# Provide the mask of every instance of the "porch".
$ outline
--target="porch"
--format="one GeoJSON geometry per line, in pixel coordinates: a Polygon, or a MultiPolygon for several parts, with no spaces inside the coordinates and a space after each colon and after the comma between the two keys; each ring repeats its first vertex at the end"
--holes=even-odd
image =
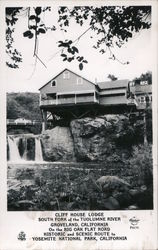
{"type": "Polygon", "coordinates": [[[44,96],[40,95],[40,106],[45,106],[68,105],[82,104],[95,103],[99,103],[99,94],[95,91],[88,91],[84,92],[79,91],[77,92],[64,92],[60,93],[60,92],[54,94],[50,93],[47,94],[43,97],[44,96]]]}

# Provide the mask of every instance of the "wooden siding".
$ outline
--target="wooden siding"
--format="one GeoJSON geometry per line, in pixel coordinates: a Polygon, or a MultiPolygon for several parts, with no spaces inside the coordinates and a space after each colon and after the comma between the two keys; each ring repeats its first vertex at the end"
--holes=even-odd
{"type": "Polygon", "coordinates": [[[51,81],[46,85],[42,88],[40,89],[40,93],[43,94],[55,93],[67,91],[67,92],[84,91],[90,90],[94,91],[95,89],[95,85],[87,80],[83,78],[82,79],[82,84],[78,84],[77,79],[80,76],[78,76],[74,73],[69,71],[70,78],[68,79],[64,79],[63,77],[64,71],[55,78],[52,80],[56,80],[56,86],[51,87],[51,81]]]}
{"type": "Polygon", "coordinates": [[[99,87],[99,88],[103,90],[104,89],[117,89],[117,88],[119,89],[124,88],[128,88],[129,86],[128,87],[129,80],[125,79],[127,80],[119,80],[113,81],[99,82],[97,83],[99,87]]]}
{"type": "Polygon", "coordinates": [[[126,94],[127,90],[128,89],[124,88],[122,89],[114,89],[108,90],[110,89],[100,91],[100,96],[104,95],[115,94],[113,95],[122,94],[126,94]]]}
{"type": "Polygon", "coordinates": [[[78,104],[86,105],[89,103],[97,103],[103,105],[117,106],[118,105],[127,105],[128,101],[127,97],[127,93],[129,89],[128,80],[120,80],[113,82],[108,82],[98,83],[99,87],[93,83],[86,79],[67,69],[65,69],[59,74],[41,88],[40,89],[40,106],[44,108],[58,105],[67,106],[67,105],[72,106],[78,104]],[[69,78],[64,78],[65,72],[69,72],[69,78]],[[51,81],[56,81],[56,86],[51,86],[51,81]],[[81,82],[79,78],[83,80],[81,82]]]}
{"type": "Polygon", "coordinates": [[[127,104],[127,99],[125,95],[122,95],[118,96],[100,96],[99,100],[100,99],[99,103],[102,105],[114,105],[127,104]]]}

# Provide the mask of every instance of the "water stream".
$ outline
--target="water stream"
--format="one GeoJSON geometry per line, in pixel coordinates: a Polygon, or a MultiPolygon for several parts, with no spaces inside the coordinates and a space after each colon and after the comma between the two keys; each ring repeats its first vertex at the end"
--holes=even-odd
{"type": "Polygon", "coordinates": [[[35,161],[38,162],[42,162],[43,160],[43,156],[42,151],[41,142],[40,138],[36,137],[35,140],[35,161]]]}
{"type": "Polygon", "coordinates": [[[19,163],[23,162],[23,163],[38,162],[43,162],[43,155],[42,150],[41,141],[39,136],[29,135],[31,136],[17,135],[9,135],[8,138],[8,151],[9,157],[8,155],[9,162],[19,163]],[[30,141],[31,139],[31,143],[30,145],[30,141]]]}
{"type": "Polygon", "coordinates": [[[9,158],[11,162],[14,162],[18,161],[18,162],[22,160],[22,159],[19,152],[18,145],[18,139],[10,136],[8,136],[9,152],[9,158]]]}

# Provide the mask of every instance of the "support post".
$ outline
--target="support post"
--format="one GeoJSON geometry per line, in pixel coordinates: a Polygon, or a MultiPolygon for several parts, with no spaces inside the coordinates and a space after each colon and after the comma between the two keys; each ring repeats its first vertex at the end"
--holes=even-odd
{"type": "Polygon", "coordinates": [[[42,111],[42,132],[44,132],[47,128],[47,111],[43,110],[42,111]]]}
{"type": "Polygon", "coordinates": [[[96,92],[94,90],[94,102],[96,102],[96,92]]]}
{"type": "Polygon", "coordinates": [[[56,95],[56,105],[58,105],[58,95],[56,95]]]}
{"type": "Polygon", "coordinates": [[[75,95],[75,104],[77,103],[76,100],[77,102],[76,97],[76,92],[75,95]]]}

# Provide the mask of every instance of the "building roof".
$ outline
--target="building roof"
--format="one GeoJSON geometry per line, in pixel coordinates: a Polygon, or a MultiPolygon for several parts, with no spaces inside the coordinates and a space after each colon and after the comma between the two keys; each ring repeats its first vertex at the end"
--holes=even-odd
{"type": "Polygon", "coordinates": [[[151,93],[152,91],[152,85],[134,85],[136,86],[132,86],[130,87],[131,91],[131,92],[138,93],[151,93]]]}
{"type": "Polygon", "coordinates": [[[46,85],[50,83],[50,81],[54,80],[56,78],[65,71],[67,70],[68,71],[74,74],[79,77],[80,77],[85,80],[92,84],[93,85],[95,85],[98,89],[98,86],[96,84],[89,80],[85,78],[70,70],[66,68],[65,69],[56,75],[52,78],[45,84],[40,88],[38,89],[40,90],[46,86],[46,85]]]}
{"type": "Polygon", "coordinates": [[[129,80],[126,79],[124,80],[108,81],[104,82],[98,82],[97,84],[101,90],[105,89],[109,89],[122,88],[127,88],[128,86],[129,80]]]}

